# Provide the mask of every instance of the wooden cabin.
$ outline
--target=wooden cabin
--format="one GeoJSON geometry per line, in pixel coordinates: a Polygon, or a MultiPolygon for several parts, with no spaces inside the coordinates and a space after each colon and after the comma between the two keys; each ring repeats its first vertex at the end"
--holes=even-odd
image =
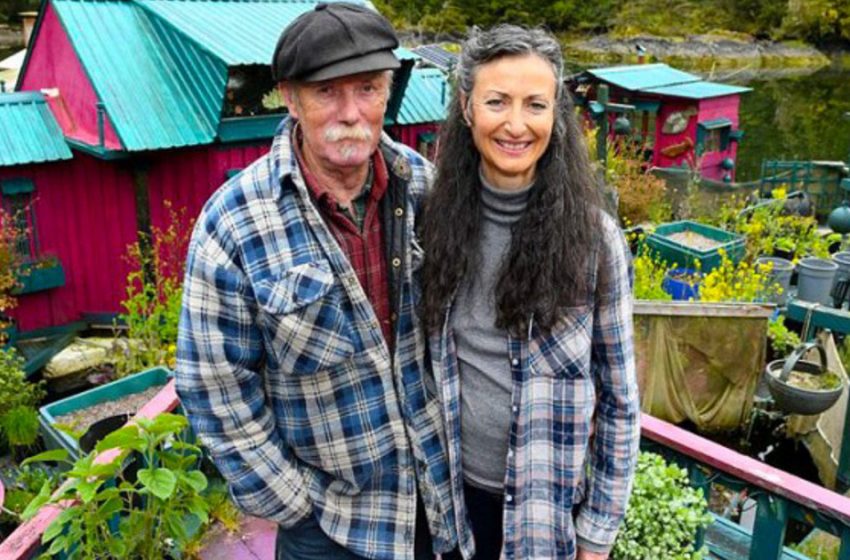
{"type": "Polygon", "coordinates": [[[623,114],[630,122],[630,136],[642,147],[650,164],[655,167],[667,168],[698,165],[702,176],[709,179],[728,182],[734,181],[738,145],[743,136],[739,126],[740,95],[751,90],[749,88],[706,81],[695,75],[678,70],[662,63],[597,68],[585,71],[574,79],[572,87],[577,103],[600,112],[605,109],[596,104],[599,85],[606,84],[610,89],[609,102],[634,106],[633,110],[620,114],[610,111],[606,112],[613,135],[620,130],[616,120],[623,114]]]}
{"type": "MultiPolygon", "coordinates": [[[[315,0],[44,0],[16,86],[19,93],[0,95],[0,122],[18,122],[17,126],[0,126],[0,176],[3,204],[9,207],[25,195],[29,202],[27,216],[34,253],[48,255],[63,272],[63,283],[23,293],[14,314],[22,331],[72,322],[88,316],[119,313],[128,267],[122,258],[128,244],[137,241],[137,234],[165,224],[167,202],[195,217],[210,194],[230,176],[266,152],[285,111],[276,95],[268,64],[280,32],[290,21],[316,4],[315,0]],[[22,98],[30,101],[44,122],[37,138],[24,122],[15,121],[22,98]],[[39,144],[65,148],[59,162],[49,161],[37,154],[39,144]],[[21,157],[3,157],[22,150],[21,157]]],[[[445,112],[445,77],[434,68],[418,68],[420,57],[400,47],[401,70],[397,72],[385,123],[388,133],[425,154],[433,150],[436,129],[445,112]]]]}

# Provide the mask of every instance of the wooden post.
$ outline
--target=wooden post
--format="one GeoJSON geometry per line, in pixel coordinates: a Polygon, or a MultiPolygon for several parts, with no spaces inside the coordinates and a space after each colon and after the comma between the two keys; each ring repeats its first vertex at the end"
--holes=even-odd
{"type": "Polygon", "coordinates": [[[755,524],[753,528],[753,540],[751,546],[749,560],[780,560],[783,553],[783,545],[788,519],[788,505],[785,500],[777,496],[772,496],[766,493],[762,493],[757,496],[758,507],[755,524]]]}
{"type": "MultiPolygon", "coordinates": [[[[608,112],[603,110],[597,130],[597,159],[602,162],[603,168],[607,167],[607,142],[609,130],[608,119],[608,112]]],[[[609,102],[609,87],[605,84],[600,84],[598,87],[597,100],[605,109],[609,102]]]]}

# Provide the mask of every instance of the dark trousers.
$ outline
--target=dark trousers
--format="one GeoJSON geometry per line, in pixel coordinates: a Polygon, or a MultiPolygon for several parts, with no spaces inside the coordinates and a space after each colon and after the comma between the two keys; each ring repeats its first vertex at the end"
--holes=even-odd
{"type": "MultiPolygon", "coordinates": [[[[365,560],[364,558],[347,550],[326,535],[315,518],[311,517],[289,529],[278,528],[276,543],[276,560],[365,560]]],[[[417,500],[415,545],[414,560],[433,560],[432,543],[425,512],[421,500],[417,500]]]]}
{"type": "MultiPolygon", "coordinates": [[[[464,483],[464,495],[476,548],[475,560],[499,560],[503,542],[503,495],[493,493],[464,483]]],[[[458,550],[443,555],[443,560],[463,560],[458,550]]]]}

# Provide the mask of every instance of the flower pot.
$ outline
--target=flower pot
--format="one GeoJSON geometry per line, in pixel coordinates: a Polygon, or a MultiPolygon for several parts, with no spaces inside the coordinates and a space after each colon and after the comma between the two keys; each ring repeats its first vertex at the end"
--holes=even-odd
{"type": "Polygon", "coordinates": [[[835,388],[827,389],[813,389],[805,388],[794,385],[789,382],[792,372],[800,372],[816,376],[826,375],[828,371],[826,367],[826,357],[824,349],[819,343],[811,342],[799,345],[787,359],[770,362],[766,367],[765,372],[769,391],[778,407],[788,413],[808,415],[820,414],[835,404],[844,389],[844,380],[839,378],[840,386],[835,388]],[[800,358],[813,348],[817,347],[820,363],[802,360],[800,358]]]}
{"type": "Polygon", "coordinates": [[[124,426],[130,418],[129,414],[124,413],[104,418],[92,424],[79,440],[79,446],[82,452],[86,454],[90,453],[100,441],[108,435],[124,426]]]}
{"type": "Polygon", "coordinates": [[[709,272],[721,264],[722,260],[721,251],[725,253],[728,259],[737,264],[744,257],[745,247],[743,236],[700,223],[688,221],[680,221],[660,225],[653,232],[646,236],[646,249],[656,254],[659,259],[671,265],[675,264],[689,268],[698,266],[702,272],[709,272]]]}
{"type": "Polygon", "coordinates": [[[794,268],[793,263],[786,259],[775,257],[763,256],[756,259],[756,264],[771,264],[769,275],[771,282],[780,286],[782,291],[778,294],[771,294],[768,300],[781,306],[786,305],[788,298],[788,293],[790,289],[791,278],[794,268]]]}
{"type": "Polygon", "coordinates": [[[839,265],[832,261],[814,257],[807,257],[800,260],[797,267],[798,272],[797,293],[797,298],[807,301],[827,305],[831,304],[830,292],[839,265]]]}
{"type": "Polygon", "coordinates": [[[696,300],[699,298],[699,282],[692,279],[698,278],[698,273],[692,269],[676,268],[666,272],[662,284],[662,289],[672,296],[673,300],[681,301],[696,300]]]}

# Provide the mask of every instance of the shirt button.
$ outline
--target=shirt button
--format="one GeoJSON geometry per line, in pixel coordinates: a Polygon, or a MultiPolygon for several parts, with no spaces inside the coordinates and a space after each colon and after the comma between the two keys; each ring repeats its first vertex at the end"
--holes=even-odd
{"type": "Polygon", "coordinates": [[[513,458],[514,454],[514,453],[513,449],[509,449],[507,455],[508,459],[513,458]]]}
{"type": "Polygon", "coordinates": [[[403,209],[404,208],[399,207],[395,209],[394,213],[396,217],[402,217],[404,212],[403,209]]]}
{"type": "Polygon", "coordinates": [[[509,503],[510,503],[513,501],[513,497],[511,494],[507,494],[505,497],[505,501],[509,503]]]}
{"type": "Polygon", "coordinates": [[[518,411],[518,407],[515,405],[513,406],[512,407],[512,411],[515,413],[519,412],[518,411]]]}
{"type": "Polygon", "coordinates": [[[511,364],[514,366],[518,366],[519,365],[519,361],[518,358],[514,358],[511,360],[511,364]]]}
{"type": "Polygon", "coordinates": [[[398,319],[398,315],[396,313],[392,313],[390,317],[392,319],[390,320],[394,322],[398,319]]]}
{"type": "Polygon", "coordinates": [[[392,259],[392,265],[395,269],[396,268],[400,267],[401,263],[401,259],[398,257],[396,257],[392,259]]]}

